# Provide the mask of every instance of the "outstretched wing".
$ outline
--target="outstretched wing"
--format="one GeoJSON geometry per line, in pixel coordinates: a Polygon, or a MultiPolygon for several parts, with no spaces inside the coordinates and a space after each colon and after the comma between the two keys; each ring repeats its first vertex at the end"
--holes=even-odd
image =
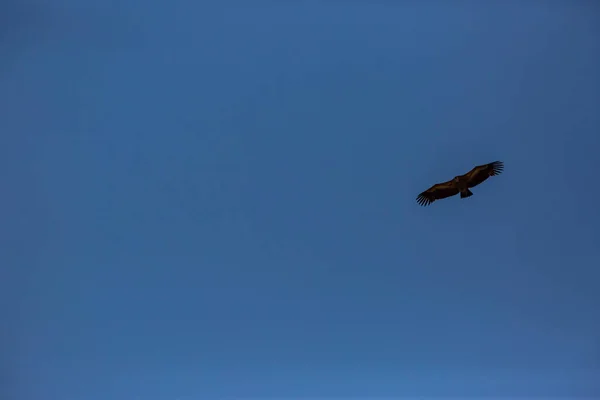
{"type": "Polygon", "coordinates": [[[503,172],[504,167],[503,162],[499,161],[494,162],[474,167],[473,169],[466,174],[460,177],[468,182],[468,187],[471,188],[476,186],[488,179],[490,176],[494,176],[498,175],[503,172]]]}
{"type": "Polygon", "coordinates": [[[423,192],[418,195],[416,199],[418,203],[423,206],[429,205],[437,200],[442,199],[456,195],[459,191],[452,180],[447,182],[441,183],[434,185],[430,188],[423,192]]]}

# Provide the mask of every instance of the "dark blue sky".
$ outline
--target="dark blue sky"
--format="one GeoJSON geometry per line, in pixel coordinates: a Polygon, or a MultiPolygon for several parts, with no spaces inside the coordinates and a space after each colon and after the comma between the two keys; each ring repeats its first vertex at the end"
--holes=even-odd
{"type": "Polygon", "coordinates": [[[12,400],[160,400],[347,397],[600,395],[600,337],[598,165],[600,134],[600,7],[591,1],[520,2],[399,2],[385,1],[223,2],[126,0],[109,3],[56,0],[52,6],[14,1],[0,5],[0,153],[1,211],[0,240],[1,384],[12,400]],[[475,188],[467,201],[454,197],[422,209],[414,197],[431,185],[493,160],[505,161],[505,173],[475,188]]]}

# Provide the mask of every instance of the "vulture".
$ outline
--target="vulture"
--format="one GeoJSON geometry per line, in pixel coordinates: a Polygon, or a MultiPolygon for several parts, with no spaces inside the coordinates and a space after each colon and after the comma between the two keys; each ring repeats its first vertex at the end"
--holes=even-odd
{"type": "Polygon", "coordinates": [[[464,175],[456,176],[452,180],[442,183],[436,184],[418,195],[416,199],[418,204],[423,206],[427,206],[438,200],[453,196],[460,193],[460,198],[467,198],[474,195],[469,189],[479,185],[490,177],[498,175],[502,173],[504,166],[502,161],[496,161],[487,164],[476,166],[464,175]]]}

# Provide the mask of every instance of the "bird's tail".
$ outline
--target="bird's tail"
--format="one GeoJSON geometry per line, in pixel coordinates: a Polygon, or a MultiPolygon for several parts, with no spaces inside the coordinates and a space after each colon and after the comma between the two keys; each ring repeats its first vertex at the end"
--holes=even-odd
{"type": "Polygon", "coordinates": [[[474,194],[468,189],[464,190],[466,191],[461,191],[460,194],[460,198],[466,198],[471,196],[474,194]]]}

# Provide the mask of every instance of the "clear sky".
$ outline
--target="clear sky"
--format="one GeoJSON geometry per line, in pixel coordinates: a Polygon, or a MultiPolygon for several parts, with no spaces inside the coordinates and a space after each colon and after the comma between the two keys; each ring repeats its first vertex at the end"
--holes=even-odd
{"type": "Polygon", "coordinates": [[[423,2],[336,0],[310,1],[175,1],[125,0],[109,2],[70,0],[36,3],[13,0],[0,5],[0,336],[0,387],[7,400],[177,400],[241,398],[366,398],[370,397],[600,395],[600,296],[599,161],[600,135],[600,8],[594,1],[423,2]],[[505,161],[505,173],[475,188],[470,199],[450,198],[423,209],[414,198],[431,185],[495,160],[505,161]]]}

